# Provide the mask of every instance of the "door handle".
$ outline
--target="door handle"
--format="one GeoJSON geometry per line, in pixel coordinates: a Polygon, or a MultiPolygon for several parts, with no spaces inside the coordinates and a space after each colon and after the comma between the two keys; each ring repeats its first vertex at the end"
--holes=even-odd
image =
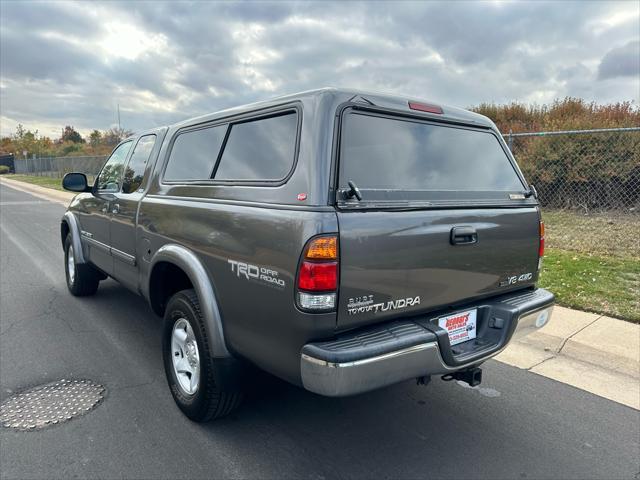
{"type": "Polygon", "coordinates": [[[120,208],[119,204],[114,204],[112,208],[112,213],[114,214],[118,214],[120,210],[120,208]]]}
{"type": "Polygon", "coordinates": [[[450,241],[452,245],[462,245],[475,244],[478,240],[478,236],[476,231],[474,227],[468,226],[460,226],[451,228],[450,241]]]}

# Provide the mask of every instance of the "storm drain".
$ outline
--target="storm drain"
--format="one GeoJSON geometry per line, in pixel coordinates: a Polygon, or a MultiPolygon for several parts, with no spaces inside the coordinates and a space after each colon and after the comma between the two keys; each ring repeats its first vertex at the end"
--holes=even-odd
{"type": "Polygon", "coordinates": [[[5,427],[21,430],[35,430],[66,422],[91,410],[99,404],[104,397],[105,391],[104,387],[89,380],[63,380],[35,387],[11,396],[0,405],[0,423],[5,427]]]}

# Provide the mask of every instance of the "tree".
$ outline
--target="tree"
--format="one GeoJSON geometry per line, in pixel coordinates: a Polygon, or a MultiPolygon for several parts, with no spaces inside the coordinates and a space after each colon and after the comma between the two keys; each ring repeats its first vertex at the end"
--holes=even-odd
{"type": "Polygon", "coordinates": [[[23,125],[19,123],[16,128],[16,132],[13,137],[15,141],[16,140],[21,140],[24,136],[26,132],[23,125]]]}
{"type": "Polygon", "coordinates": [[[100,131],[94,129],[91,133],[89,137],[90,145],[94,148],[95,148],[100,144],[102,139],[102,135],[100,131]]]}
{"type": "Polygon", "coordinates": [[[7,154],[14,153],[15,146],[12,141],[11,137],[2,137],[0,140],[0,154],[7,154]]]}
{"type": "Polygon", "coordinates": [[[114,127],[106,131],[105,131],[103,136],[105,145],[114,146],[116,145],[126,138],[132,135],[134,133],[131,131],[116,127],[114,127]]]}
{"type": "Polygon", "coordinates": [[[82,153],[84,147],[80,143],[76,143],[68,141],[61,145],[61,150],[57,150],[61,156],[69,156],[75,154],[82,153]]]}
{"type": "Polygon", "coordinates": [[[70,141],[74,143],[85,143],[84,139],[81,136],[74,128],[73,126],[66,126],[62,134],[61,141],[63,143],[67,141],[70,141]]]}
{"type": "Polygon", "coordinates": [[[26,130],[22,124],[18,124],[16,128],[16,133],[11,137],[15,148],[14,151],[17,155],[21,155],[25,150],[30,154],[40,154],[40,148],[38,134],[38,129],[33,132],[30,130],[26,130]]]}

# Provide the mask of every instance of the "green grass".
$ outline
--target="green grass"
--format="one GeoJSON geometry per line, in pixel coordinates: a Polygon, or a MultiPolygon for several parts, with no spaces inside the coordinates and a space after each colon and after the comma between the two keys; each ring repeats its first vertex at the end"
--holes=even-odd
{"type": "Polygon", "coordinates": [[[572,308],[593,312],[640,323],[640,215],[595,214],[589,215],[567,211],[543,211],[546,229],[546,254],[540,279],[540,285],[556,294],[558,304],[572,308]]]}
{"type": "Polygon", "coordinates": [[[549,211],[543,210],[543,218],[546,228],[545,234],[547,247],[576,252],[583,254],[593,254],[623,258],[630,257],[640,259],[640,214],[595,214],[585,215],[579,212],[551,210],[549,211]]]}
{"type": "Polygon", "coordinates": [[[548,289],[556,295],[559,304],[572,308],[599,313],[640,323],[640,260],[598,256],[553,249],[548,249],[546,254],[540,279],[540,286],[548,289]]]}
{"type": "Polygon", "coordinates": [[[24,182],[58,190],[63,191],[62,184],[62,179],[58,178],[54,178],[41,176],[37,176],[18,174],[13,174],[9,175],[5,175],[2,177],[10,179],[24,182]]]}

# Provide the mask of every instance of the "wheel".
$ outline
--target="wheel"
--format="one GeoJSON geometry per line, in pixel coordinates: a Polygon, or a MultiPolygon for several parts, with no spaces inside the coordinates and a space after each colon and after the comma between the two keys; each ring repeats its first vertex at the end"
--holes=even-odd
{"type": "Polygon", "coordinates": [[[170,390],[177,405],[189,419],[199,422],[206,422],[226,415],[239,406],[242,400],[242,392],[237,390],[225,391],[215,380],[214,369],[226,368],[222,365],[216,365],[211,353],[198,298],[193,289],[181,291],[172,296],[168,303],[164,317],[164,325],[162,342],[165,371],[170,390]]]}
{"type": "Polygon", "coordinates": [[[65,243],[65,264],[66,280],[67,286],[71,294],[75,296],[88,296],[96,293],[101,278],[104,278],[102,274],[92,266],[88,264],[78,264],[75,260],[76,258],[71,238],[71,234],[68,234],[65,243]]]}

